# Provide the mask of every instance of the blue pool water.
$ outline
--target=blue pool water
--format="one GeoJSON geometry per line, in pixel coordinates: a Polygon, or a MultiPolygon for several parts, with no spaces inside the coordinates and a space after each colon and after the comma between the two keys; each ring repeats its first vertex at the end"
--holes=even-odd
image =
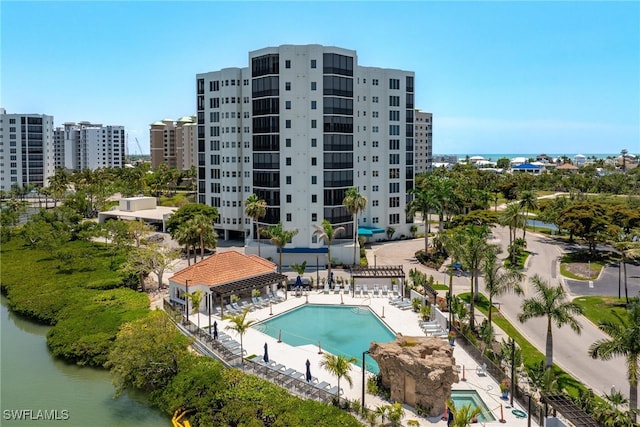
{"type": "Polygon", "coordinates": [[[484,422],[495,421],[495,418],[486,404],[475,390],[452,390],[451,395],[451,399],[457,409],[465,405],[470,404],[481,408],[482,412],[478,417],[478,422],[484,422]]]}
{"type": "MultiPolygon", "coordinates": [[[[372,341],[383,343],[389,342],[395,339],[395,333],[388,328],[381,320],[366,307],[348,306],[305,305],[268,320],[255,325],[256,329],[274,338],[281,337],[282,341],[292,346],[311,345],[318,345],[319,340],[322,349],[336,355],[354,356],[357,360],[357,366],[362,365],[362,352],[368,350],[372,341]]],[[[366,357],[367,370],[376,374],[380,371],[373,358],[366,357]]]]}

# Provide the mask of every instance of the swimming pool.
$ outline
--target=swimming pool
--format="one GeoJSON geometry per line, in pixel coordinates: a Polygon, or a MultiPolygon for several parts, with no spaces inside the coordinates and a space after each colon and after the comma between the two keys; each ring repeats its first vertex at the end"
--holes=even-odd
{"type": "MultiPolygon", "coordinates": [[[[361,365],[362,353],[368,349],[372,341],[383,343],[395,340],[395,333],[391,330],[373,313],[367,307],[347,306],[313,305],[309,304],[297,308],[255,325],[256,329],[274,338],[280,337],[282,341],[293,346],[310,345],[318,345],[318,341],[323,349],[335,355],[354,356],[357,360],[357,366],[361,365]]],[[[366,357],[367,370],[376,374],[380,371],[373,358],[366,357]]]]}
{"type": "Polygon", "coordinates": [[[478,417],[478,421],[482,422],[483,421],[489,422],[490,421],[495,421],[495,418],[484,401],[483,401],[477,391],[473,390],[452,390],[451,394],[451,398],[457,409],[465,405],[469,404],[473,407],[477,406],[481,408],[482,412],[478,417]]]}

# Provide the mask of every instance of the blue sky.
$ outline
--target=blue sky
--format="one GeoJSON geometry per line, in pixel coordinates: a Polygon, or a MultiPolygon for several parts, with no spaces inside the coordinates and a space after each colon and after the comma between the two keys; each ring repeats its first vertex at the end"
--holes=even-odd
{"type": "Polygon", "coordinates": [[[219,2],[211,1],[189,2],[32,2],[0,1],[1,68],[0,103],[8,112],[53,114],[56,126],[68,121],[87,121],[127,126],[130,153],[137,153],[136,136],[147,153],[149,124],[165,117],[174,118],[195,113],[195,73],[248,65],[248,51],[284,44],[326,44],[357,50],[360,65],[411,70],[416,72],[416,108],[434,113],[434,153],[617,153],[623,148],[640,153],[640,1],[609,2],[362,2],[219,2]]]}

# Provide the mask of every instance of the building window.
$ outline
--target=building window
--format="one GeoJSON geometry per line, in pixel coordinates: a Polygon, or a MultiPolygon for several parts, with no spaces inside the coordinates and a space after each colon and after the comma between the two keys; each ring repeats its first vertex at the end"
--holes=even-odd
{"type": "Polygon", "coordinates": [[[287,147],[291,147],[291,140],[290,138],[286,138],[285,141],[285,146],[287,147]]]}
{"type": "Polygon", "coordinates": [[[285,123],[285,127],[289,129],[291,128],[291,120],[286,120],[285,123]]]}
{"type": "Polygon", "coordinates": [[[396,214],[390,214],[389,217],[389,223],[392,224],[399,224],[400,218],[398,213],[394,213],[396,214]]]}
{"type": "Polygon", "coordinates": [[[312,213],[311,217],[311,221],[314,222],[318,221],[317,220],[317,213],[312,213]]]}
{"type": "Polygon", "coordinates": [[[379,186],[377,185],[373,185],[372,187],[372,191],[375,192],[379,191],[379,186]]]}
{"type": "Polygon", "coordinates": [[[311,84],[311,90],[314,91],[317,89],[317,83],[314,81],[312,81],[311,84]]]}
{"type": "Polygon", "coordinates": [[[398,197],[390,197],[389,200],[389,207],[393,208],[395,207],[399,207],[400,205],[400,198],[398,197]]]}
{"type": "Polygon", "coordinates": [[[311,68],[314,69],[317,67],[317,64],[315,59],[312,59],[310,65],[311,68]]]}
{"type": "Polygon", "coordinates": [[[313,203],[317,203],[317,196],[318,195],[314,194],[311,197],[311,202],[313,203]]]}
{"type": "Polygon", "coordinates": [[[288,203],[292,203],[292,196],[289,194],[287,194],[286,197],[286,202],[288,203]]]}
{"type": "Polygon", "coordinates": [[[400,189],[400,184],[396,182],[395,183],[391,182],[393,183],[389,183],[389,193],[399,193],[400,189]]]}
{"type": "Polygon", "coordinates": [[[317,120],[313,119],[315,120],[311,120],[311,128],[315,128],[313,129],[317,128],[317,120]]]}
{"type": "Polygon", "coordinates": [[[316,185],[317,183],[317,176],[311,176],[311,184],[316,185]]]}
{"type": "Polygon", "coordinates": [[[286,177],[285,181],[287,185],[291,185],[292,180],[291,177],[292,176],[286,176],[286,177]]]}
{"type": "Polygon", "coordinates": [[[317,159],[316,157],[312,157],[311,160],[311,165],[313,166],[317,166],[317,159]]]}
{"type": "Polygon", "coordinates": [[[373,200],[372,202],[372,206],[374,207],[378,207],[379,205],[379,201],[377,200],[373,200]]]}
{"type": "Polygon", "coordinates": [[[290,110],[291,108],[291,101],[285,101],[285,109],[290,110]]]}
{"type": "Polygon", "coordinates": [[[287,166],[291,166],[292,162],[292,161],[291,157],[286,157],[286,164],[287,166]]]}
{"type": "Polygon", "coordinates": [[[286,91],[290,91],[291,89],[291,82],[285,82],[285,89],[286,91]]]}
{"type": "Polygon", "coordinates": [[[317,145],[317,140],[316,138],[312,138],[311,141],[311,147],[316,147],[317,145]]]}
{"type": "Polygon", "coordinates": [[[311,109],[313,110],[317,109],[317,101],[311,101],[311,109]]]}
{"type": "Polygon", "coordinates": [[[287,213],[286,216],[286,220],[287,222],[291,222],[292,220],[292,215],[291,213],[287,213]]]}
{"type": "Polygon", "coordinates": [[[372,223],[376,224],[379,223],[379,218],[377,217],[373,217],[372,219],[372,223]]]}
{"type": "Polygon", "coordinates": [[[399,90],[400,88],[400,80],[398,79],[389,79],[389,89],[395,90],[399,90]]]}
{"type": "Polygon", "coordinates": [[[290,69],[291,67],[291,61],[289,60],[285,60],[285,67],[286,69],[290,69]]]}

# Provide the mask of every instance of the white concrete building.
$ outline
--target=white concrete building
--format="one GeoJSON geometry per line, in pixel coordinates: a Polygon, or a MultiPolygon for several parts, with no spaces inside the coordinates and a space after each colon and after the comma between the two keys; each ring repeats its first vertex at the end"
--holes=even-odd
{"type": "Polygon", "coordinates": [[[37,186],[45,185],[49,177],[53,175],[55,171],[54,163],[53,116],[38,114],[7,114],[5,108],[0,108],[0,189],[7,191],[11,190],[12,185],[23,186],[30,184],[37,186]]]}
{"type": "Polygon", "coordinates": [[[420,173],[432,170],[433,162],[432,121],[432,113],[422,112],[416,108],[415,137],[415,172],[420,173]]]}
{"type": "Polygon", "coordinates": [[[80,171],[84,169],[97,169],[103,167],[112,167],[116,168],[123,167],[125,162],[126,142],[124,126],[116,126],[96,124],[84,121],[78,123],[70,122],[64,123],[63,127],[55,128],[55,157],[56,167],[63,167],[75,171],[80,171]]]}
{"type": "MultiPolygon", "coordinates": [[[[315,262],[316,257],[326,253],[326,246],[313,235],[314,227],[325,219],[347,230],[332,245],[332,257],[348,263],[353,262],[353,216],[342,206],[345,190],[355,186],[368,200],[365,210],[358,215],[359,226],[375,229],[372,239],[387,238],[386,231],[390,227],[394,238],[409,234],[410,219],[406,218],[405,210],[408,194],[414,183],[414,72],[359,66],[356,51],[318,45],[283,45],[249,52],[249,67],[224,69],[197,75],[198,165],[198,201],[217,207],[221,216],[216,226],[224,238],[249,234],[247,251],[256,252],[251,219],[245,216],[243,202],[252,192],[268,202],[267,215],[259,221],[261,226],[281,222],[286,230],[297,229],[298,233],[286,249],[285,265],[306,259],[315,262]]],[[[263,244],[262,255],[276,259],[276,251],[263,244]]]]}

